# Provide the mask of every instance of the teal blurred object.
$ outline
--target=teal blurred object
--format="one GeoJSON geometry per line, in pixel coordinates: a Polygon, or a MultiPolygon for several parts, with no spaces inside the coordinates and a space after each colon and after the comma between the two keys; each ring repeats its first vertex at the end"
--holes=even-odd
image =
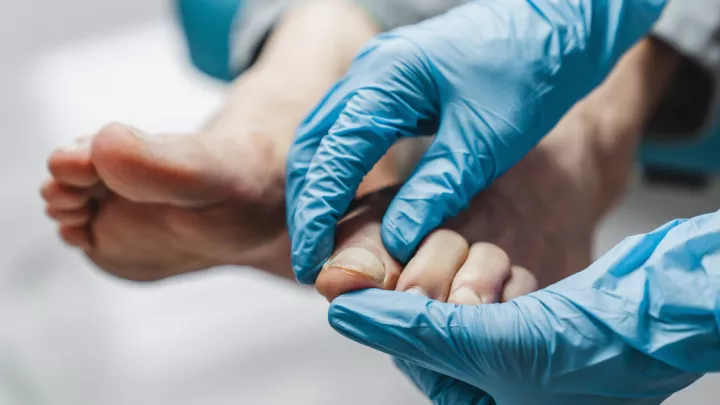
{"type": "Polygon", "coordinates": [[[177,9],[182,27],[186,36],[191,59],[195,66],[203,72],[215,78],[226,81],[232,80],[235,76],[230,66],[231,44],[230,40],[234,21],[242,6],[243,0],[177,0],[177,9]]]}
{"type": "Polygon", "coordinates": [[[682,173],[698,175],[712,175],[720,173],[720,127],[716,126],[704,136],[693,140],[683,141],[646,141],[641,149],[639,158],[642,165],[646,167],[661,168],[668,171],[676,171],[682,173]]]}
{"type": "Polygon", "coordinates": [[[707,128],[702,128],[716,112],[714,97],[715,82],[706,70],[689,59],[685,59],[681,63],[666,93],[664,100],[659,106],[648,126],[646,139],[641,148],[639,158],[645,170],[645,178],[651,182],[667,183],[686,186],[702,186],[708,183],[709,176],[720,173],[720,125],[716,124],[707,128]]]}

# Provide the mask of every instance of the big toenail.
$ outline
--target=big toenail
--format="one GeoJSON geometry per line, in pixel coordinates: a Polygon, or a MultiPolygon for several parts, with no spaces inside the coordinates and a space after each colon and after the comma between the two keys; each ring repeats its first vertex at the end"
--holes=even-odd
{"type": "Polygon", "coordinates": [[[330,269],[335,269],[354,274],[359,274],[367,276],[380,283],[384,283],[386,274],[385,267],[382,261],[373,253],[367,249],[359,247],[348,247],[335,255],[326,263],[324,267],[330,269]]]}
{"type": "Polygon", "coordinates": [[[487,296],[481,297],[476,294],[473,290],[467,287],[460,287],[451,293],[448,301],[455,303],[471,305],[475,305],[488,304],[494,301],[492,297],[487,296]]]}

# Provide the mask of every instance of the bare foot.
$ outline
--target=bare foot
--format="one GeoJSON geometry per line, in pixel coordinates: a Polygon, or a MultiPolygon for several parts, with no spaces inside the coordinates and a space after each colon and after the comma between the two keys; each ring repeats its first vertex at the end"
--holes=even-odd
{"type": "Polygon", "coordinates": [[[475,243],[470,246],[465,238],[457,232],[449,229],[439,229],[427,236],[410,262],[404,267],[393,259],[384,249],[380,236],[381,219],[396,189],[396,187],[376,193],[361,201],[360,206],[348,215],[338,226],[336,252],[325,264],[315,284],[316,289],[330,301],[342,293],[365,288],[395,289],[419,294],[436,300],[475,305],[510,299],[533,291],[538,287],[534,277],[525,269],[512,265],[507,254],[497,247],[487,243],[475,243]],[[486,280],[501,278],[500,291],[494,291],[495,285],[486,280]]]}
{"type": "MultiPolygon", "coordinates": [[[[57,150],[48,160],[52,178],[43,188],[42,193],[47,202],[47,213],[59,223],[61,237],[69,244],[82,248],[98,266],[120,277],[135,280],[155,280],[178,274],[225,264],[248,265],[291,278],[288,238],[285,225],[284,192],[285,154],[295,127],[315,99],[301,100],[272,93],[274,77],[249,77],[238,83],[236,90],[241,96],[202,133],[190,135],[149,135],[120,124],[108,125],[92,138],[83,140],[72,147],[57,150]]],[[[365,184],[375,189],[396,181],[393,162],[385,160],[365,184]]]]}
{"type": "Polygon", "coordinates": [[[231,139],[209,135],[167,136],[147,137],[123,125],[114,124],[104,128],[91,140],[78,145],[74,150],[62,149],[52,154],[49,164],[53,179],[43,188],[48,214],[59,222],[61,235],[67,243],[80,247],[99,266],[121,277],[137,280],[154,280],[181,273],[231,263],[261,265],[262,250],[283,244],[284,229],[283,222],[282,168],[272,158],[272,145],[257,137],[243,136],[244,144],[231,139]]]}
{"type": "MultiPolygon", "coordinates": [[[[117,124],[107,126],[94,136],[69,148],[57,150],[48,160],[52,178],[43,186],[42,193],[47,203],[47,214],[58,222],[61,236],[67,243],[82,248],[97,265],[120,277],[136,280],[153,280],[223,264],[248,264],[292,279],[284,209],[284,180],[285,160],[295,128],[306,113],[343,72],[361,46],[376,33],[376,28],[363,10],[354,5],[331,1],[319,1],[295,8],[284,17],[272,34],[254,68],[242,76],[233,87],[224,110],[200,133],[188,135],[164,135],[150,136],[128,126],[117,124]]],[[[395,180],[393,164],[381,165],[364,187],[377,188],[395,180]],[[392,178],[385,181],[383,167],[389,169],[386,174],[392,178]]]]}
{"type": "MultiPolygon", "coordinates": [[[[60,149],[53,154],[49,163],[53,178],[43,188],[48,214],[59,222],[61,235],[67,243],[82,248],[97,265],[118,276],[134,280],[155,280],[178,274],[225,264],[250,265],[290,278],[289,247],[284,218],[284,160],[277,158],[267,135],[225,137],[208,134],[180,136],[145,136],[121,124],[113,124],[101,130],[92,140],[79,143],[75,149],[60,149]]],[[[390,172],[376,171],[366,184],[379,187],[396,180],[390,172]]]]}
{"type": "Polygon", "coordinates": [[[503,301],[528,293],[582,269],[590,263],[593,232],[600,213],[596,198],[597,180],[592,172],[587,172],[589,145],[585,145],[581,126],[570,117],[517,166],[472,201],[471,206],[458,217],[448,222],[445,228],[430,233],[404,268],[389,255],[381,243],[380,230],[382,215],[398,187],[392,187],[368,197],[338,225],[336,252],[324,266],[316,282],[315,288],[330,301],[346,292],[367,288],[395,289],[401,291],[413,291],[436,300],[475,305],[503,301]]]}
{"type": "Polygon", "coordinates": [[[316,289],[330,300],[343,293],[363,288],[404,289],[419,286],[423,295],[442,301],[448,300],[455,274],[472,287],[463,293],[465,304],[471,296],[474,304],[502,301],[515,296],[511,287],[509,293],[504,293],[506,285],[514,278],[520,281],[522,291],[528,292],[527,286],[546,286],[584,268],[590,263],[593,233],[597,222],[610,203],[600,197],[600,182],[592,153],[592,140],[599,129],[579,108],[570,113],[538,147],[488,189],[476,196],[466,210],[427,237],[405,268],[391,258],[380,241],[380,224],[386,207],[399,187],[395,186],[366,197],[359,208],[338,225],[336,252],[324,266],[316,282],[316,289]],[[360,251],[356,246],[363,246],[367,251],[360,251]]]}
{"type": "Polygon", "coordinates": [[[594,231],[601,217],[623,193],[633,165],[634,153],[642,117],[633,113],[640,105],[610,106],[605,102],[607,85],[576,105],[532,152],[488,189],[475,197],[468,209],[426,238],[405,268],[391,258],[380,241],[380,225],[383,213],[397,186],[373,195],[338,226],[336,252],[324,266],[316,282],[316,289],[330,300],[345,292],[365,288],[395,289],[404,291],[418,287],[420,293],[436,300],[470,304],[504,301],[558,281],[590,265],[594,231]]]}
{"type": "MultiPolygon", "coordinates": [[[[487,241],[503,249],[515,264],[528,269],[537,277],[540,287],[545,287],[587,267],[591,263],[593,239],[596,227],[602,217],[624,193],[634,165],[637,147],[645,125],[662,95],[662,83],[669,80],[672,67],[656,68],[649,56],[653,50],[652,41],[642,41],[624,56],[604,83],[573,107],[537,147],[517,165],[471,202],[469,209],[446,225],[472,241],[487,241]]],[[[496,279],[494,285],[499,286],[502,280],[496,279]]]]}

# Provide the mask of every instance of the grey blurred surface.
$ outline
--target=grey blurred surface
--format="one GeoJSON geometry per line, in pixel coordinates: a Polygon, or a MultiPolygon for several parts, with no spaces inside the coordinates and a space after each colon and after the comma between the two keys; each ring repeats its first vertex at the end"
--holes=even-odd
{"type": "MultiPolygon", "coordinates": [[[[62,246],[51,223],[44,218],[37,188],[46,175],[45,159],[52,148],[94,131],[107,121],[124,121],[152,131],[189,130],[199,124],[221,100],[224,88],[197,75],[188,65],[168,5],[160,1],[36,0],[3,3],[0,15],[0,135],[5,144],[0,150],[0,293],[0,405],[56,405],[313,404],[420,404],[425,402],[383,356],[353,344],[334,334],[326,324],[325,302],[310,291],[263,276],[249,269],[231,268],[151,286],[139,286],[114,280],[93,269],[80,255],[62,246]]],[[[701,193],[634,186],[624,204],[607,220],[599,234],[598,251],[604,251],[628,234],[646,231],[676,216],[688,216],[720,209],[720,184],[715,183],[709,191],[701,193]]],[[[720,378],[708,377],[671,400],[669,404],[714,404],[720,392],[720,378]]]]}

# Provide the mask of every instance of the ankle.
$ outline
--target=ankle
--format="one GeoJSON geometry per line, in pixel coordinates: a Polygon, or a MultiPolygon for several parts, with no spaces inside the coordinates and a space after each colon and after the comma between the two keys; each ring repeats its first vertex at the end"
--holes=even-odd
{"type": "Polygon", "coordinates": [[[641,127],[640,122],[628,122],[620,120],[613,109],[600,108],[595,111],[592,126],[587,144],[590,150],[589,157],[596,172],[597,183],[596,198],[596,210],[595,215],[598,220],[604,216],[622,197],[625,193],[634,168],[641,127]]]}
{"type": "Polygon", "coordinates": [[[325,0],[311,0],[302,2],[284,16],[270,37],[256,64],[260,68],[279,69],[278,74],[287,76],[298,85],[303,85],[308,77],[331,77],[329,85],[345,73],[350,63],[365,43],[378,33],[379,29],[365,11],[359,6],[349,1],[325,0]],[[287,66],[293,66],[293,72],[287,72],[287,66]]]}
{"type": "Polygon", "coordinates": [[[204,136],[229,136],[242,143],[247,135],[254,142],[266,143],[272,146],[274,159],[283,170],[295,130],[302,119],[337,79],[344,74],[353,58],[365,42],[377,33],[378,29],[360,7],[350,2],[331,0],[316,0],[303,3],[286,15],[272,34],[255,65],[235,81],[225,105],[218,115],[210,121],[203,131],[204,136]]]}
{"type": "Polygon", "coordinates": [[[637,150],[648,122],[660,102],[679,64],[679,56],[670,48],[651,39],[645,39],[639,43],[625,55],[605,81],[582,103],[593,110],[589,114],[595,115],[596,129],[592,143],[594,156],[601,173],[603,209],[607,210],[624,193],[635,161],[637,150]]]}

